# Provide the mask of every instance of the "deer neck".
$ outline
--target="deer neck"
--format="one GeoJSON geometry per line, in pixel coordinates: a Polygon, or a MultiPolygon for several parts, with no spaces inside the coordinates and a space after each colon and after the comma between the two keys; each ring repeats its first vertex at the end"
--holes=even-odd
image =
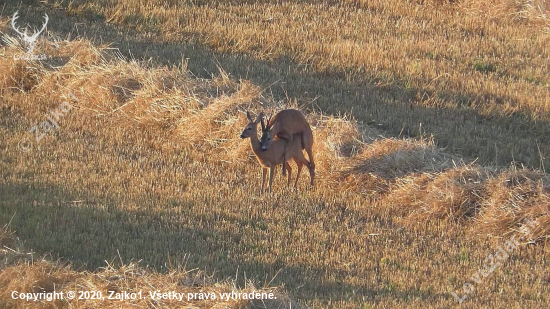
{"type": "Polygon", "coordinates": [[[257,136],[257,130],[254,130],[251,135],[250,138],[251,147],[253,151],[258,157],[262,157],[263,152],[261,150],[261,146],[257,136]]]}

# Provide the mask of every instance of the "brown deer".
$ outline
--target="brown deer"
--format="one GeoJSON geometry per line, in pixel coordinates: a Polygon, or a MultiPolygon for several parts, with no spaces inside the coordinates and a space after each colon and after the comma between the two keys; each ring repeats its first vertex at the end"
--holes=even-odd
{"type": "MultiPolygon", "coordinates": [[[[262,151],[267,151],[272,143],[274,142],[274,137],[288,141],[287,145],[292,145],[295,137],[299,135],[301,140],[302,149],[305,149],[308,154],[310,165],[310,173],[315,173],[315,167],[312,150],[313,142],[313,134],[310,126],[304,116],[299,110],[291,109],[287,109],[279,112],[273,118],[269,118],[266,128],[262,128],[262,136],[260,142],[262,151]]],[[[285,175],[285,167],[283,164],[283,175],[285,175]]]]}
{"type": "Polygon", "coordinates": [[[268,190],[271,192],[272,183],[274,175],[275,167],[280,164],[284,164],[288,170],[288,177],[287,186],[290,186],[292,170],[288,162],[291,158],[296,162],[298,170],[294,186],[296,189],[303,164],[306,165],[310,171],[311,185],[313,185],[314,179],[310,163],[303,155],[301,141],[299,138],[294,139],[293,143],[288,146],[286,141],[281,139],[274,141],[269,149],[265,151],[261,149],[260,141],[258,140],[257,131],[258,122],[262,124],[262,129],[266,128],[263,122],[263,113],[260,113],[254,121],[248,111],[247,113],[247,117],[249,121],[242,133],[240,138],[250,138],[251,142],[251,147],[262,167],[262,177],[261,192],[263,194],[266,177],[266,172],[269,167],[270,171],[270,174],[268,190]]]}

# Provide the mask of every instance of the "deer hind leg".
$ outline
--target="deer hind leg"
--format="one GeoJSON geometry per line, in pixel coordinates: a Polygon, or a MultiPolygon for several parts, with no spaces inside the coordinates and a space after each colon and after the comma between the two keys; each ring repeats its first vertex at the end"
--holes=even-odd
{"type": "Polygon", "coordinates": [[[310,161],[308,165],[308,167],[310,175],[311,182],[310,183],[312,187],[314,186],[315,170],[315,168],[311,161],[310,161]]]}
{"type": "Polygon", "coordinates": [[[288,174],[287,187],[289,187],[291,182],[291,179],[292,169],[289,163],[287,162],[283,163],[286,165],[286,169],[288,170],[288,174]]]}
{"type": "Polygon", "coordinates": [[[315,166],[313,156],[312,150],[311,148],[307,148],[306,151],[308,155],[309,159],[309,168],[314,174],[315,172],[315,166]]]}
{"type": "Polygon", "coordinates": [[[297,188],[297,186],[301,170],[304,164],[309,168],[310,166],[310,162],[305,158],[301,149],[296,153],[296,154],[294,157],[294,161],[296,162],[298,169],[297,175],[294,187],[297,188]]]}
{"type": "Polygon", "coordinates": [[[308,155],[310,165],[308,167],[310,170],[310,174],[311,172],[315,173],[315,166],[312,149],[313,145],[313,134],[310,127],[309,129],[306,128],[305,130],[301,132],[302,149],[305,149],[308,155]]]}
{"type": "Polygon", "coordinates": [[[301,172],[303,165],[302,161],[299,160],[295,158],[295,161],[297,165],[297,174],[294,186],[297,190],[297,186],[298,182],[301,172]]]}
{"type": "MultiPolygon", "coordinates": [[[[292,135],[284,134],[280,134],[282,135],[277,135],[278,138],[282,139],[287,143],[284,143],[284,147],[283,162],[286,162],[288,157],[287,155],[287,151],[293,141],[293,137],[292,135]]],[[[286,174],[286,164],[283,164],[282,171],[283,176],[287,175],[286,174]]]]}
{"type": "MultiPolygon", "coordinates": [[[[283,168],[282,172],[283,176],[286,175],[286,169],[287,165],[285,164],[283,164],[283,168]]],[[[286,161],[287,157],[286,152],[283,157],[283,160],[286,161]]]]}
{"type": "Polygon", "coordinates": [[[300,158],[301,164],[306,165],[306,166],[308,169],[310,174],[311,186],[315,185],[314,184],[315,172],[314,167],[311,161],[308,161],[302,153],[301,154],[300,158]]]}

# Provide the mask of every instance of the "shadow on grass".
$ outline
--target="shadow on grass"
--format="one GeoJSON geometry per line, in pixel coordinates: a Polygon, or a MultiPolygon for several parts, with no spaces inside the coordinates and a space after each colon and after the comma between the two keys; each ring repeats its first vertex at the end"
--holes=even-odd
{"type": "MultiPolygon", "coordinates": [[[[243,261],[228,255],[233,252],[242,250],[241,235],[218,230],[216,221],[212,222],[212,228],[191,228],[180,225],[168,215],[140,209],[125,211],[120,210],[114,200],[104,196],[73,195],[63,189],[40,184],[11,184],[1,183],[0,188],[0,222],[10,222],[18,237],[26,240],[25,246],[43,253],[51,252],[53,258],[71,261],[74,267],[92,270],[106,265],[106,260],[112,265],[118,265],[121,258],[125,264],[130,261],[125,258],[135,256],[144,257],[140,264],[155,266],[162,272],[168,271],[166,261],[172,261],[174,267],[184,262],[187,269],[199,268],[207,272],[215,272],[215,278],[221,280],[237,276],[237,286],[245,287],[245,276],[262,284],[272,281],[271,286],[284,285],[291,295],[301,300],[334,301],[349,299],[344,296],[354,291],[354,296],[373,302],[377,297],[396,297],[405,301],[419,298],[423,300],[447,297],[442,294],[418,290],[400,290],[391,283],[391,278],[379,278],[381,289],[374,289],[363,284],[349,284],[344,281],[350,274],[347,270],[302,266],[288,266],[281,257],[270,263],[255,261],[243,261]],[[326,273],[330,273],[338,279],[323,282],[326,273]]],[[[260,226],[260,222],[245,220],[247,225],[260,226]]],[[[182,202],[178,207],[194,207],[186,202],[182,202]]],[[[227,221],[228,217],[218,216],[218,222],[227,221]]],[[[348,216],[358,216],[348,212],[348,216]]],[[[371,275],[376,276],[376,268],[371,275]]]]}

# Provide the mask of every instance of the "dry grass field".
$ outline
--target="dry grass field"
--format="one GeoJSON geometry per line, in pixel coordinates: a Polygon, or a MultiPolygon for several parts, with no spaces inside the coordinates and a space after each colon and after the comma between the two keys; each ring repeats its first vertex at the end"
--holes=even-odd
{"type": "Polygon", "coordinates": [[[550,27],[547,1],[366,1],[240,1],[110,0],[40,1],[29,0],[0,5],[0,31],[5,34],[0,49],[0,308],[200,307],[213,308],[395,308],[408,307],[451,308],[547,308],[550,298],[549,249],[545,247],[550,231],[550,179],[544,166],[550,154],[550,27]],[[246,122],[245,111],[273,113],[285,107],[301,108],[314,129],[317,185],[309,189],[307,172],[302,174],[299,191],[287,189],[278,169],[272,194],[259,195],[260,170],[247,141],[238,138],[246,122]],[[155,300],[27,302],[11,298],[12,292],[71,291],[109,291],[248,292],[256,289],[275,292],[277,301],[159,301],[155,300]],[[48,55],[46,60],[16,60],[25,53],[9,23],[15,10],[21,16],[17,23],[40,25],[46,12],[50,20],[33,53],[48,55]]]}

